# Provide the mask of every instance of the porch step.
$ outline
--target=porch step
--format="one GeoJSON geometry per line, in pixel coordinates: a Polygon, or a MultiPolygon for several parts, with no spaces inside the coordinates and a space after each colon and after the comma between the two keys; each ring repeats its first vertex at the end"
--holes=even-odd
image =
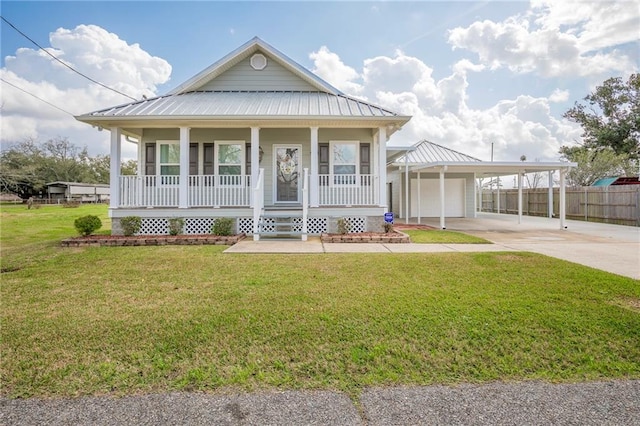
{"type": "Polygon", "coordinates": [[[272,210],[268,210],[263,213],[258,222],[258,233],[261,238],[271,239],[293,238],[299,239],[304,234],[302,231],[302,210],[280,210],[276,211],[272,210]]]}

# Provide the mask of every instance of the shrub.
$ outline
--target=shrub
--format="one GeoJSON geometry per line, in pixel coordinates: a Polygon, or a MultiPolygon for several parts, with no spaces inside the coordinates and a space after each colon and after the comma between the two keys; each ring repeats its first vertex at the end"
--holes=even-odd
{"type": "Polygon", "coordinates": [[[214,222],[212,229],[212,234],[219,236],[228,236],[233,235],[233,228],[234,220],[231,218],[217,218],[214,222]]]}
{"type": "Polygon", "coordinates": [[[122,229],[125,236],[131,236],[139,232],[141,227],[141,218],[137,216],[128,216],[120,219],[120,225],[122,229]]]}
{"type": "Polygon", "coordinates": [[[350,225],[347,219],[345,218],[338,218],[337,221],[337,229],[339,234],[347,234],[350,230],[350,225]]]}
{"type": "Polygon", "coordinates": [[[184,220],[181,218],[170,218],[168,221],[169,230],[169,234],[172,235],[178,235],[182,233],[183,232],[184,220]]]}
{"type": "Polygon", "coordinates": [[[75,220],[74,225],[77,231],[83,236],[88,236],[98,229],[102,226],[101,220],[97,216],[93,215],[89,215],[80,217],[75,220]]]}
{"type": "Polygon", "coordinates": [[[395,230],[394,229],[393,223],[389,223],[385,222],[384,225],[384,232],[387,233],[391,233],[395,230]]]}

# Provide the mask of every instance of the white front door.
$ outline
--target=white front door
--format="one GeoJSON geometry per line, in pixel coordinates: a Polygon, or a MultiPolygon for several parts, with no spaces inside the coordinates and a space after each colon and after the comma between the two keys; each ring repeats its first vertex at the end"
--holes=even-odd
{"type": "Polygon", "coordinates": [[[300,165],[301,155],[301,145],[274,145],[274,203],[300,203],[300,184],[299,186],[301,171],[300,165]]]}

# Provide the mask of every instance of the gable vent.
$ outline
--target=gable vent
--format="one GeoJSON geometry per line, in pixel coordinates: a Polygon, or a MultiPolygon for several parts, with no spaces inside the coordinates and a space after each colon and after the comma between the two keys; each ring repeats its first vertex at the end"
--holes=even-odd
{"type": "Polygon", "coordinates": [[[267,65],[267,58],[262,54],[258,53],[253,55],[250,60],[250,63],[253,69],[258,70],[263,70],[267,65]]]}

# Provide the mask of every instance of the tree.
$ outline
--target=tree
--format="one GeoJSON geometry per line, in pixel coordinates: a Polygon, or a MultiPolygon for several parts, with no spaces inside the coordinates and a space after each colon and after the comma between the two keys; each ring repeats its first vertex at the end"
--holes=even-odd
{"type": "Polygon", "coordinates": [[[599,179],[604,177],[619,176],[624,174],[633,175],[633,162],[628,154],[616,154],[612,148],[605,148],[597,150],[587,148],[583,146],[577,146],[569,147],[563,146],[560,150],[562,158],[572,162],[576,162],[578,166],[570,170],[568,174],[568,184],[572,186],[589,186],[599,179]]]}
{"type": "MultiPolygon", "coordinates": [[[[94,157],[89,156],[86,147],[80,149],[66,138],[55,138],[40,144],[31,138],[12,145],[0,153],[0,191],[13,193],[24,199],[46,193],[46,183],[57,181],[92,183],[109,183],[110,156],[101,155],[94,157]]],[[[122,174],[135,174],[137,169],[137,163],[133,160],[128,160],[122,164],[122,174]]]]}
{"type": "Polygon", "coordinates": [[[583,129],[583,146],[588,149],[600,151],[609,148],[617,155],[625,154],[636,160],[640,158],[640,74],[632,74],[626,83],[619,77],[607,79],[591,93],[584,98],[587,104],[575,103],[574,107],[565,112],[564,117],[581,125],[583,129]]]}

